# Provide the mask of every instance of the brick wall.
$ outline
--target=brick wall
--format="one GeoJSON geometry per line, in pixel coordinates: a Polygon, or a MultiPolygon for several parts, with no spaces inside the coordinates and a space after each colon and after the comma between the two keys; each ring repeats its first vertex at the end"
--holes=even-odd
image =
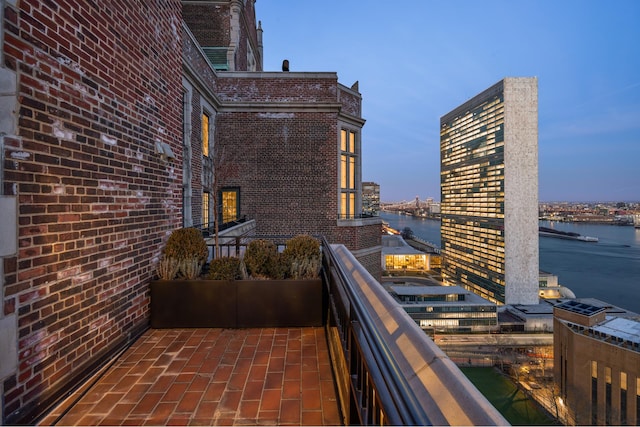
{"type": "Polygon", "coordinates": [[[241,214],[257,220],[257,234],[268,235],[289,235],[303,233],[329,235],[335,226],[337,214],[337,125],[335,113],[300,112],[278,113],[218,112],[216,124],[216,139],[220,149],[225,151],[228,161],[237,165],[234,171],[227,176],[222,186],[240,186],[241,214]]]}
{"type": "Polygon", "coordinates": [[[381,244],[382,226],[380,218],[372,218],[364,220],[368,223],[351,226],[340,226],[334,229],[332,235],[328,236],[330,242],[344,244],[348,249],[352,251],[360,263],[371,273],[373,277],[379,280],[382,272],[381,267],[381,244]],[[368,252],[374,248],[379,248],[372,253],[368,252]],[[365,253],[360,253],[363,249],[365,253]]]}
{"type": "MultiPolygon", "coordinates": [[[[338,225],[338,124],[343,111],[358,119],[361,99],[358,93],[339,85],[335,73],[262,73],[257,77],[247,73],[235,73],[221,76],[216,80],[216,94],[225,105],[216,116],[216,143],[225,151],[226,161],[236,164],[233,174],[228,174],[223,186],[236,186],[240,188],[241,214],[256,220],[257,235],[293,235],[303,233],[326,236],[331,243],[341,243],[355,251],[379,247],[381,236],[380,224],[363,225],[358,223],[338,225]],[[238,102],[242,107],[233,107],[238,102]]],[[[378,278],[380,270],[380,251],[372,257],[363,257],[367,268],[378,278]]]]}
{"type": "Polygon", "coordinates": [[[22,413],[32,408],[108,349],[127,338],[148,321],[148,283],[167,232],[181,224],[181,73],[180,0],[144,2],[80,2],[60,0],[55,2],[21,1],[5,7],[4,65],[17,73],[19,88],[19,137],[5,140],[4,193],[19,197],[19,255],[4,260],[5,277],[3,309],[6,314],[18,313],[18,371],[4,381],[4,411],[9,422],[19,420],[22,413]],[[178,158],[172,163],[163,163],[155,152],[155,142],[167,142],[178,158]]]}
{"type": "MultiPolygon", "coordinates": [[[[292,73],[273,72],[269,73],[262,73],[255,77],[248,73],[235,73],[227,75],[222,75],[218,78],[216,92],[222,102],[257,102],[301,104],[315,104],[318,108],[325,104],[332,106],[336,115],[338,111],[337,86],[337,75],[333,73],[292,73]]],[[[291,110],[295,109],[297,105],[290,105],[291,110]]]]}
{"type": "Polygon", "coordinates": [[[203,4],[187,3],[183,4],[183,18],[191,30],[196,39],[200,45],[208,47],[225,47],[230,45],[230,22],[231,16],[229,3],[225,4],[221,2],[208,2],[203,4]]]}

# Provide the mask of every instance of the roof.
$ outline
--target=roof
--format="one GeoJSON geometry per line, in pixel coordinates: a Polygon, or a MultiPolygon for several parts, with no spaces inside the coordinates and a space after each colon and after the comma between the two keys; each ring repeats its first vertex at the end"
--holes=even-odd
{"type": "Polygon", "coordinates": [[[382,255],[424,255],[425,253],[414,248],[409,245],[401,236],[397,235],[382,235],[382,255]]]}
{"type": "Polygon", "coordinates": [[[640,321],[632,319],[619,317],[607,317],[606,321],[592,327],[593,330],[614,337],[620,338],[626,341],[629,341],[640,344],[640,321]]]}
{"type": "Polygon", "coordinates": [[[455,305],[465,305],[472,304],[476,305],[480,304],[487,305],[491,305],[495,306],[496,304],[489,301],[472,292],[465,289],[459,286],[390,286],[391,290],[399,296],[412,296],[428,295],[433,296],[438,295],[465,294],[465,301],[427,301],[420,303],[411,303],[411,305],[440,305],[444,304],[455,305]]]}
{"type": "Polygon", "coordinates": [[[507,305],[506,309],[510,311],[513,315],[518,316],[523,316],[526,318],[530,318],[536,316],[548,317],[551,318],[553,314],[553,307],[545,302],[537,304],[532,304],[524,305],[520,304],[512,305],[507,305]]]}
{"type": "Polygon", "coordinates": [[[603,307],[590,304],[576,300],[570,300],[566,301],[556,307],[575,313],[586,316],[591,316],[595,314],[600,313],[606,309],[603,307]]]}
{"type": "Polygon", "coordinates": [[[202,49],[211,65],[218,71],[228,71],[227,53],[228,47],[204,47],[203,45],[202,49]]]}

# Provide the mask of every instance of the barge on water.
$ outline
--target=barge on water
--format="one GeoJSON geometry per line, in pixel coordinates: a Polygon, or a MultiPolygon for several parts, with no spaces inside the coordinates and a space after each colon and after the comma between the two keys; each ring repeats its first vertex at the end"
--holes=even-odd
{"type": "Polygon", "coordinates": [[[571,240],[575,240],[587,242],[598,242],[598,237],[583,236],[578,233],[561,231],[550,228],[539,226],[539,235],[545,237],[551,237],[571,240]]]}

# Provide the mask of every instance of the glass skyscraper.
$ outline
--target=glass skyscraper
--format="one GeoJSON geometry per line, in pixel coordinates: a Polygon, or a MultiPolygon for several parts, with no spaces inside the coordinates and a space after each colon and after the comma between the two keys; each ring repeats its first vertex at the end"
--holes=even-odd
{"type": "Polygon", "coordinates": [[[538,304],[538,147],[537,78],[506,78],[499,82],[442,117],[440,140],[441,164],[441,235],[443,254],[443,278],[446,284],[460,285],[493,302],[511,304],[538,304]]]}

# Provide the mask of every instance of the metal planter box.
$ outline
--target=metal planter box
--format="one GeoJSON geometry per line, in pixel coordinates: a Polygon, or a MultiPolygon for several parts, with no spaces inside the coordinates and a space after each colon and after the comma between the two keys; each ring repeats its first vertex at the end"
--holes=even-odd
{"type": "Polygon", "coordinates": [[[151,282],[151,328],[245,328],[268,327],[303,327],[323,325],[324,302],[322,280],[318,279],[292,280],[228,280],[157,280],[151,282]]]}

